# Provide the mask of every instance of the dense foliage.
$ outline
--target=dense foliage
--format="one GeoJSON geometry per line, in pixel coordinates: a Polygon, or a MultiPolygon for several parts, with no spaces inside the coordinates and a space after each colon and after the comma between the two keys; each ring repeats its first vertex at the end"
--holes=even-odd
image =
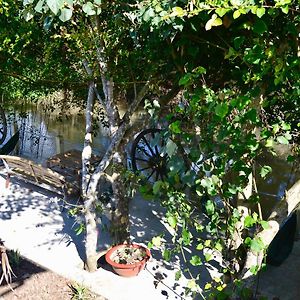
{"type": "MultiPolygon", "coordinates": [[[[174,233],[174,246],[165,245],[164,258],[168,260],[173,252],[185,253],[185,248],[195,254],[185,261],[191,268],[188,290],[196,296],[226,298],[231,297],[234,288],[226,289],[227,283],[244,277],[243,266],[248,252],[258,253],[265,252],[267,244],[255,235],[269,226],[262,218],[259,196],[255,187],[255,179],[258,175],[264,178],[272,171],[270,166],[257,163],[260,155],[267,152],[274,154],[275,144],[293,145],[294,153],[288,157],[290,162],[296,161],[299,132],[299,29],[300,25],[299,4],[296,0],[284,0],[264,2],[248,0],[201,1],[191,0],[170,1],[166,0],[124,1],[25,0],[20,8],[14,1],[4,0],[2,4],[0,37],[3,45],[0,52],[1,67],[0,74],[7,84],[3,91],[18,86],[15,77],[27,83],[45,83],[46,87],[67,87],[71,89],[91,80],[102,87],[105,95],[105,80],[114,80],[114,98],[129,105],[143,87],[147,87],[147,107],[155,121],[162,123],[162,115],[168,125],[161,133],[166,141],[164,152],[167,162],[167,176],[151,185],[145,183],[140,192],[160,200],[167,210],[166,218],[174,233]],[[205,296],[201,290],[199,266],[212,260],[221,254],[220,271],[224,276],[207,283],[205,296]],[[161,99],[171,91],[177,95],[171,105],[161,99]],[[87,61],[93,72],[87,76],[81,69],[82,61],[87,61]],[[250,187],[250,196],[244,191],[250,187]],[[27,22],[20,17],[22,12],[27,22]]],[[[164,247],[160,237],[154,237],[152,245],[164,247]]],[[[249,269],[254,275],[261,267],[261,263],[255,264],[249,269]]],[[[130,118],[117,122],[120,129],[123,122],[129,122],[130,118]]],[[[127,133],[139,131],[133,126],[127,133]]]]}
{"type": "MultiPolygon", "coordinates": [[[[239,279],[243,277],[243,268],[248,250],[256,253],[265,252],[267,246],[262,239],[256,237],[256,233],[268,228],[269,224],[263,220],[259,196],[254,180],[259,176],[265,178],[272,169],[262,161],[258,162],[261,155],[268,152],[275,154],[273,148],[276,144],[294,144],[296,153],[300,126],[298,113],[299,95],[299,16],[297,3],[287,2],[278,2],[273,5],[260,5],[253,2],[204,2],[190,1],[182,2],[152,1],[146,9],[142,18],[152,29],[168,34],[173,40],[173,45],[181,50],[180,64],[185,73],[178,83],[184,87],[180,104],[168,115],[169,127],[163,134],[165,138],[173,143],[167,143],[168,172],[165,180],[155,182],[153,188],[145,186],[142,190],[145,194],[152,194],[154,198],[160,198],[167,211],[167,219],[170,226],[175,230],[174,247],[165,246],[165,259],[169,258],[171,253],[191,251],[194,255],[185,262],[194,269],[222,255],[220,271],[226,276],[206,284],[205,289],[216,291],[212,293],[223,299],[232,296],[232,289],[225,289],[228,277],[239,279]],[[250,186],[251,191],[250,196],[243,192],[250,186]],[[237,236],[242,240],[241,244],[236,245],[237,236]],[[182,161],[178,161],[178,156],[182,156],[182,161]]],[[[197,283],[201,282],[201,274],[197,272],[190,284],[190,290],[199,293],[197,283]]],[[[254,275],[262,267],[254,261],[250,270],[254,275]]],[[[162,239],[154,238],[153,245],[160,245],[162,239]]],[[[243,288],[240,292],[248,299],[247,293],[243,288]]],[[[289,161],[293,161],[296,157],[290,154],[289,161]]]]}

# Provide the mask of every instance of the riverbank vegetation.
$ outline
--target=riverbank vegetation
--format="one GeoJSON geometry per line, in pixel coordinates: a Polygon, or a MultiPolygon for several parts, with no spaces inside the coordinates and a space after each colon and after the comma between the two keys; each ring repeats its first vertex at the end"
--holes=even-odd
{"type": "MultiPolygon", "coordinates": [[[[167,209],[166,219],[175,232],[173,247],[164,249],[164,258],[169,259],[172,253],[190,251],[196,253],[186,262],[193,270],[187,292],[206,298],[226,299],[238,294],[250,299],[243,285],[251,286],[253,276],[261,269],[266,250],[284,220],[298,207],[299,182],[289,182],[288,191],[267,220],[263,220],[259,194],[256,188],[256,177],[267,178],[273,169],[259,158],[266,152],[276,157],[276,144],[293,146],[287,163],[297,164],[299,149],[299,30],[300,26],[299,3],[295,0],[277,0],[266,3],[257,1],[197,1],[193,0],[175,1],[162,0],[128,1],[112,1],[96,0],[92,2],[49,0],[16,2],[9,0],[1,0],[1,24],[0,75],[2,80],[1,93],[13,98],[18,91],[23,95],[38,88],[44,93],[49,90],[67,89],[79,93],[86,89],[86,132],[82,157],[82,195],[84,202],[87,266],[90,271],[96,270],[98,258],[96,220],[97,186],[100,178],[105,177],[112,185],[112,202],[114,206],[114,235],[116,243],[129,239],[128,203],[132,192],[142,184],[141,193],[159,200],[167,209]],[[161,156],[166,162],[165,173],[151,185],[127,170],[125,146],[143,128],[152,127],[156,124],[164,124],[161,133],[165,141],[161,156]],[[112,141],[98,166],[92,171],[89,162],[92,154],[93,112],[95,101],[100,102],[112,141]],[[212,260],[217,254],[222,256],[220,271],[224,276],[207,283],[204,287],[199,285],[201,274],[195,274],[195,268],[212,260]],[[144,107],[140,118],[133,118],[134,113],[144,107]],[[125,114],[121,115],[118,106],[121,102],[125,114]]],[[[153,246],[164,247],[159,236],[153,239],[153,246]]]]}

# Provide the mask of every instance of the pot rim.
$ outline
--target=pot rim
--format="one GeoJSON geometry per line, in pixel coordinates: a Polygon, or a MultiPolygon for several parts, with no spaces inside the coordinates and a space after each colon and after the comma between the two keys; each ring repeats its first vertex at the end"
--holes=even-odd
{"type": "Polygon", "coordinates": [[[150,250],[146,247],[142,245],[133,243],[129,244],[119,244],[115,246],[114,246],[105,254],[105,258],[108,264],[109,264],[113,267],[125,269],[126,268],[133,268],[138,267],[142,264],[146,263],[151,257],[151,255],[150,250]],[[135,248],[141,248],[145,249],[146,253],[146,255],[144,259],[138,262],[131,264],[123,264],[117,263],[111,259],[111,255],[117,250],[121,248],[126,248],[124,247],[135,248]]]}

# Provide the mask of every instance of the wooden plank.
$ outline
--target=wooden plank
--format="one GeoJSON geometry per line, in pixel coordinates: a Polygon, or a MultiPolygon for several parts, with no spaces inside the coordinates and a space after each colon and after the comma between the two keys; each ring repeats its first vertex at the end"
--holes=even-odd
{"type": "Polygon", "coordinates": [[[21,176],[25,179],[35,184],[45,184],[55,188],[64,192],[67,191],[68,194],[77,193],[79,192],[78,184],[72,182],[68,182],[66,177],[54,171],[49,168],[46,168],[27,159],[15,156],[0,155],[0,159],[4,160],[8,166],[9,170],[7,171],[13,175],[21,176]]]}

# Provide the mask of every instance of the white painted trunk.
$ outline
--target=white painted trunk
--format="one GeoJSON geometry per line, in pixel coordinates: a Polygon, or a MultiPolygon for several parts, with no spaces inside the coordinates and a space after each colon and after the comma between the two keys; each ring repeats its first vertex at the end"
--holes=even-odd
{"type": "MultiPolygon", "coordinates": [[[[298,180],[286,193],[285,197],[276,205],[272,213],[267,221],[268,221],[270,227],[261,231],[257,233],[255,237],[261,239],[266,247],[270,245],[271,241],[272,241],[279,230],[282,223],[289,217],[292,212],[296,210],[300,203],[300,180],[298,180]]],[[[258,253],[254,253],[253,251],[249,250],[247,254],[246,261],[244,267],[239,276],[241,279],[246,280],[246,284],[251,285],[254,279],[249,269],[253,266],[261,266],[263,259],[264,255],[262,251],[258,253]]]]}

